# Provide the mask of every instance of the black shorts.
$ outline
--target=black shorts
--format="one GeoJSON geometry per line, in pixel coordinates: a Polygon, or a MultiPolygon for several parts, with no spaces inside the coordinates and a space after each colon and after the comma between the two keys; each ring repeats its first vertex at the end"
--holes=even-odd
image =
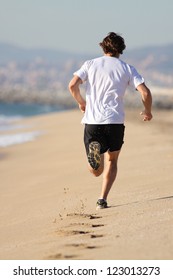
{"type": "Polygon", "coordinates": [[[94,141],[96,141],[100,143],[101,147],[101,154],[102,154],[109,150],[111,152],[120,150],[124,142],[124,132],[125,128],[124,124],[111,124],[95,125],[85,124],[84,137],[84,142],[87,155],[89,151],[89,144],[94,141]]]}

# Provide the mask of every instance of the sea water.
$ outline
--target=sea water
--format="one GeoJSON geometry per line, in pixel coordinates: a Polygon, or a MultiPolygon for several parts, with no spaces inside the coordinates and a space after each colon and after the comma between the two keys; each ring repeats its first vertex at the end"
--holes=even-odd
{"type": "Polygon", "coordinates": [[[37,115],[46,114],[53,112],[57,112],[67,109],[63,107],[56,105],[57,106],[50,105],[30,104],[14,103],[10,104],[6,103],[0,103],[0,148],[4,148],[8,146],[19,144],[26,142],[35,140],[36,138],[42,134],[42,132],[38,131],[32,131],[32,125],[29,127],[30,131],[24,132],[23,133],[22,130],[23,129],[27,127],[18,123],[18,121],[24,118],[33,116],[37,115]],[[18,130],[22,132],[12,133],[13,130],[18,130]]]}

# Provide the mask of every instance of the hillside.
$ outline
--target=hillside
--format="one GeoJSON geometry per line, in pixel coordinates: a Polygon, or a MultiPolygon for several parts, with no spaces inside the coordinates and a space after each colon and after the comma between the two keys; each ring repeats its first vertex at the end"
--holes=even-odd
{"type": "Polygon", "coordinates": [[[173,44],[169,44],[171,45],[159,46],[155,46],[144,48],[128,51],[125,53],[124,58],[127,62],[133,65],[139,69],[142,73],[153,85],[158,86],[169,87],[173,87],[173,44]]]}
{"type": "MultiPolygon", "coordinates": [[[[87,59],[93,58],[98,55],[77,54],[60,51],[45,49],[26,49],[18,47],[8,44],[0,43],[0,67],[8,65],[12,62],[15,62],[19,69],[19,71],[21,67],[26,69],[29,68],[30,64],[36,64],[41,63],[45,71],[53,67],[58,67],[56,68],[61,70],[64,66],[67,70],[67,76],[72,74],[76,67],[78,67],[81,63],[87,59]]],[[[149,79],[154,85],[165,86],[172,86],[173,82],[173,44],[168,45],[156,46],[147,47],[130,50],[126,50],[121,58],[127,62],[133,65],[149,79]]],[[[99,52],[98,56],[101,54],[99,52]]]]}
{"type": "MultiPolygon", "coordinates": [[[[8,44],[0,43],[0,101],[17,102],[41,102],[48,103],[61,102],[67,104],[72,103],[67,92],[67,85],[72,76],[74,71],[79,68],[84,61],[101,55],[101,52],[92,55],[67,53],[68,52],[45,49],[27,49],[21,48],[8,44]]],[[[131,50],[126,50],[121,59],[135,66],[138,70],[145,78],[146,82],[156,93],[163,96],[165,95],[172,96],[173,82],[173,44],[168,45],[154,46],[131,50]]]]}

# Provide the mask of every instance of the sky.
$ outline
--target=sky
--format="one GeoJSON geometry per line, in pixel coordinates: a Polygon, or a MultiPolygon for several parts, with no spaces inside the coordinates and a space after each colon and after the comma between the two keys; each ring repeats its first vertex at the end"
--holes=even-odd
{"type": "Polygon", "coordinates": [[[163,45],[173,43],[173,21],[172,17],[173,9],[173,0],[84,0],[0,0],[0,42],[9,43],[20,47],[31,48],[44,48],[68,51],[74,53],[96,53],[100,50],[99,43],[109,32],[116,32],[125,38],[126,45],[128,49],[132,49],[141,47],[157,45],[163,45]]]}

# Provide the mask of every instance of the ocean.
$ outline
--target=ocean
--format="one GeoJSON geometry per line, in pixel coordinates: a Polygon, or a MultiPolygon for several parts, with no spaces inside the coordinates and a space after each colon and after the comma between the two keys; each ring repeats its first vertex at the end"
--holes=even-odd
{"type": "Polygon", "coordinates": [[[18,120],[29,117],[39,115],[48,114],[54,112],[58,112],[63,111],[68,109],[64,107],[56,105],[57,106],[51,105],[32,104],[14,103],[1,103],[0,101],[0,148],[4,148],[13,145],[15,145],[30,141],[33,141],[43,133],[44,132],[38,131],[32,131],[32,123],[30,127],[28,127],[29,131],[25,132],[22,132],[22,129],[26,129],[27,128],[23,126],[25,125],[18,124],[18,120]],[[18,130],[20,132],[12,134],[12,131],[14,130],[18,130]]]}

